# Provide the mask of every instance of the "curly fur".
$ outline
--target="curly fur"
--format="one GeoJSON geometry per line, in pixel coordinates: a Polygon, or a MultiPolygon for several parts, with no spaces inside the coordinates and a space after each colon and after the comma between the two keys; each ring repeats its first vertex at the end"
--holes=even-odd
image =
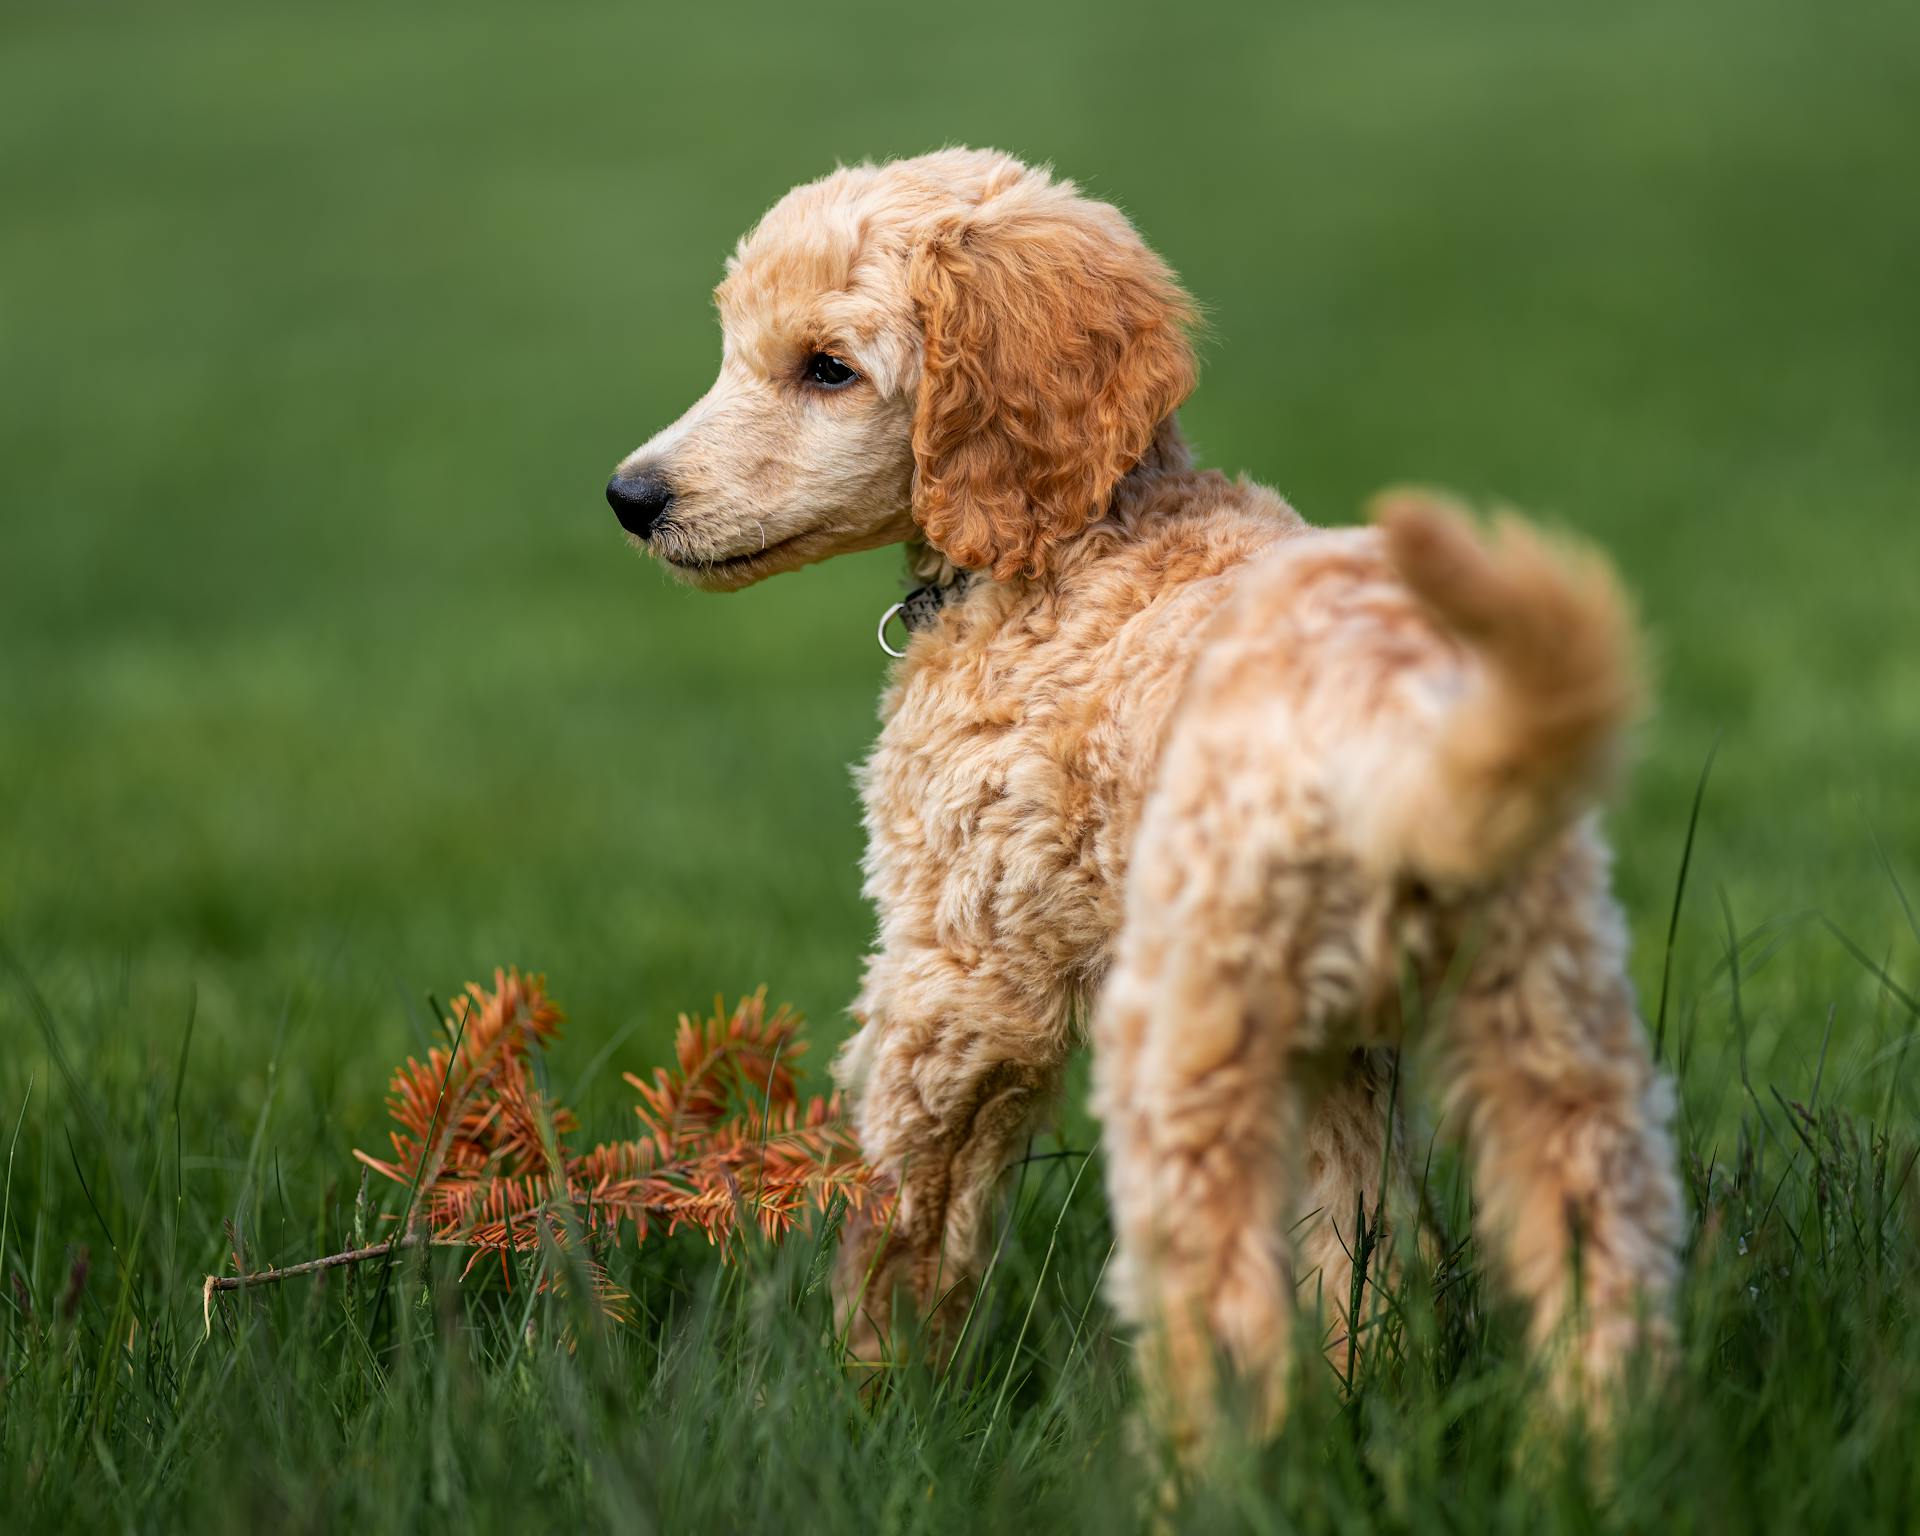
{"type": "Polygon", "coordinates": [[[1648,1057],[1591,809],[1636,698],[1631,616],[1605,568],[1511,523],[1490,539],[1430,496],[1392,498],[1371,530],[1313,531],[1271,490],[1193,468],[1171,412],[1192,385],[1191,302],[1118,212],[1002,155],[956,150],[887,165],[852,167],[788,195],[739,246],[720,292],[726,352],[712,391],[622,466],[670,476],[675,510],[647,546],[686,581],[726,589],[845,550],[911,539],[923,573],[980,572],[895,668],[862,784],[877,935],[837,1074],[854,1096],[864,1145],[901,1188],[892,1232],[849,1231],[836,1288],[856,1353],[883,1353],[901,1295],[946,1339],[983,1265],[1000,1179],[1054,1099],[1081,1019],[1090,1017],[1117,1237],[1114,1300],[1138,1333],[1152,1411],[1190,1452],[1208,1444],[1225,1364],[1262,1429],[1279,1423],[1293,1320],[1303,1309],[1341,1359],[1349,1349],[1356,1211],[1409,1209],[1405,1161],[1384,1155],[1395,1053],[1417,1027],[1438,1035],[1442,1103],[1470,1143],[1492,1263],[1527,1303],[1560,1400],[1598,1408],[1631,1350],[1663,1341],[1681,1221],[1665,1083],[1648,1057]],[[802,364],[817,349],[844,358],[860,378],[832,395],[808,389],[802,364]],[[1406,966],[1424,1006],[1402,1010],[1406,966]]]}
{"type": "Polygon", "coordinates": [[[1071,187],[1033,173],[980,210],[943,220],[916,246],[906,282],[920,320],[924,357],[913,427],[915,520],[928,541],[959,566],[987,569],[999,579],[1043,574],[1050,551],[1102,513],[1122,475],[1140,459],[1158,427],[1194,387],[1190,303],[1162,262],[1112,208],[1077,196],[1071,187]]]}

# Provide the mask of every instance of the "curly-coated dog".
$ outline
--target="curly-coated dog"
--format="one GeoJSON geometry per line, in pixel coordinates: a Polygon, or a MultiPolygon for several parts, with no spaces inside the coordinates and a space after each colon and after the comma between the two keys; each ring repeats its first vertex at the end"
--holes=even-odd
{"type": "Polygon", "coordinates": [[[1262,1431],[1280,1421],[1292,1318],[1319,1315],[1339,1349],[1351,1306],[1356,1224],[1406,1172],[1388,1130],[1396,1048],[1415,1025],[1436,1033],[1448,1120],[1469,1139],[1485,1238],[1505,1283],[1527,1302],[1560,1398],[1596,1409],[1634,1348],[1664,1341],[1682,1217],[1669,1138],[1670,1090],[1648,1056],[1591,808],[1636,698],[1632,620],[1605,568],[1510,523],[1489,536],[1427,497],[1390,499],[1369,530],[1315,531],[1271,490],[1193,467],[1173,414],[1195,382],[1191,300],[1119,211],[1005,155],[955,150],[841,171],[789,193],[738,246],[717,293],[725,340],[717,382],[687,413],[623,460],[607,494],[631,536],[690,585],[727,591],[838,553],[904,541],[920,588],[862,784],[878,936],[838,1070],[870,1156],[899,1180],[893,1225],[848,1234],[836,1285],[857,1351],[882,1351],[902,1292],[939,1334],[969,1304],[1002,1176],[1055,1096],[1082,1017],[1089,1018],[1118,1246],[1113,1297],[1139,1331],[1148,1402],[1180,1446],[1204,1446],[1227,1370],[1262,1431]]]}

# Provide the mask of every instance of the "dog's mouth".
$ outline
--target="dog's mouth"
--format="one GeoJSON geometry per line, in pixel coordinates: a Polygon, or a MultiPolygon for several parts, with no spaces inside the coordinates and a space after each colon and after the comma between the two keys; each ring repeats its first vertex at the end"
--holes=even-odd
{"type": "Polygon", "coordinates": [[[724,587],[737,586],[769,572],[769,567],[778,563],[781,554],[799,544],[808,534],[804,532],[772,541],[759,548],[731,555],[708,556],[685,550],[677,542],[678,529],[667,529],[648,540],[648,549],[678,577],[694,585],[724,587]]]}

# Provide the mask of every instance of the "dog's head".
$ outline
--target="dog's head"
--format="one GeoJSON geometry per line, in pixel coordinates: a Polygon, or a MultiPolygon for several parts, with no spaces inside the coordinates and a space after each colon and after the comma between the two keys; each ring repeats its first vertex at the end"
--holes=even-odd
{"type": "Polygon", "coordinates": [[[718,379],[694,407],[623,460],[607,492],[624,528],[686,582],[728,591],[826,557],[920,536],[960,568],[1042,576],[1051,550],[1104,512],[1114,488],[1194,384],[1191,300],[1118,210],[999,153],[951,150],[915,159],[846,169],[789,193],[738,246],[717,293],[725,340],[718,379]]]}

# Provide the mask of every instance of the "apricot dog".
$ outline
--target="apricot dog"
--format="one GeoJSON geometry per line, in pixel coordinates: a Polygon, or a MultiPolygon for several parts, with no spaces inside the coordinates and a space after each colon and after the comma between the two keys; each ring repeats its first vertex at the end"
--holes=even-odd
{"type": "Polygon", "coordinates": [[[900,1185],[894,1225],[848,1234],[837,1289],[857,1352],[884,1350],[898,1294],[949,1335],[984,1261],[1000,1179],[1055,1096],[1081,1020],[1090,1017],[1117,1245],[1113,1299],[1138,1332],[1149,1406],[1180,1447],[1204,1448],[1228,1369],[1262,1432],[1280,1421],[1292,1318],[1318,1305],[1334,1349],[1348,1330],[1357,1216],[1404,1176],[1386,1131],[1395,1052],[1415,1024],[1435,1032],[1448,1121],[1468,1137],[1488,1252],[1522,1299],[1562,1400],[1596,1409],[1634,1348],[1663,1341],[1682,1218],[1668,1133],[1670,1090],[1648,1057],[1591,809],[1635,700],[1632,621],[1605,568],[1509,523],[1489,537],[1429,498],[1391,500],[1370,530],[1314,531],[1272,490],[1193,468],[1173,413],[1195,382],[1189,298],[1120,212],[997,152],[954,151],[843,170],[788,194],[738,246],[717,293],[725,340],[717,382],[687,413],[623,460],[607,494],[632,537],[688,584],[727,591],[838,553],[905,541],[919,590],[862,784],[877,938],[836,1075],[854,1097],[864,1145],[900,1185]]]}

